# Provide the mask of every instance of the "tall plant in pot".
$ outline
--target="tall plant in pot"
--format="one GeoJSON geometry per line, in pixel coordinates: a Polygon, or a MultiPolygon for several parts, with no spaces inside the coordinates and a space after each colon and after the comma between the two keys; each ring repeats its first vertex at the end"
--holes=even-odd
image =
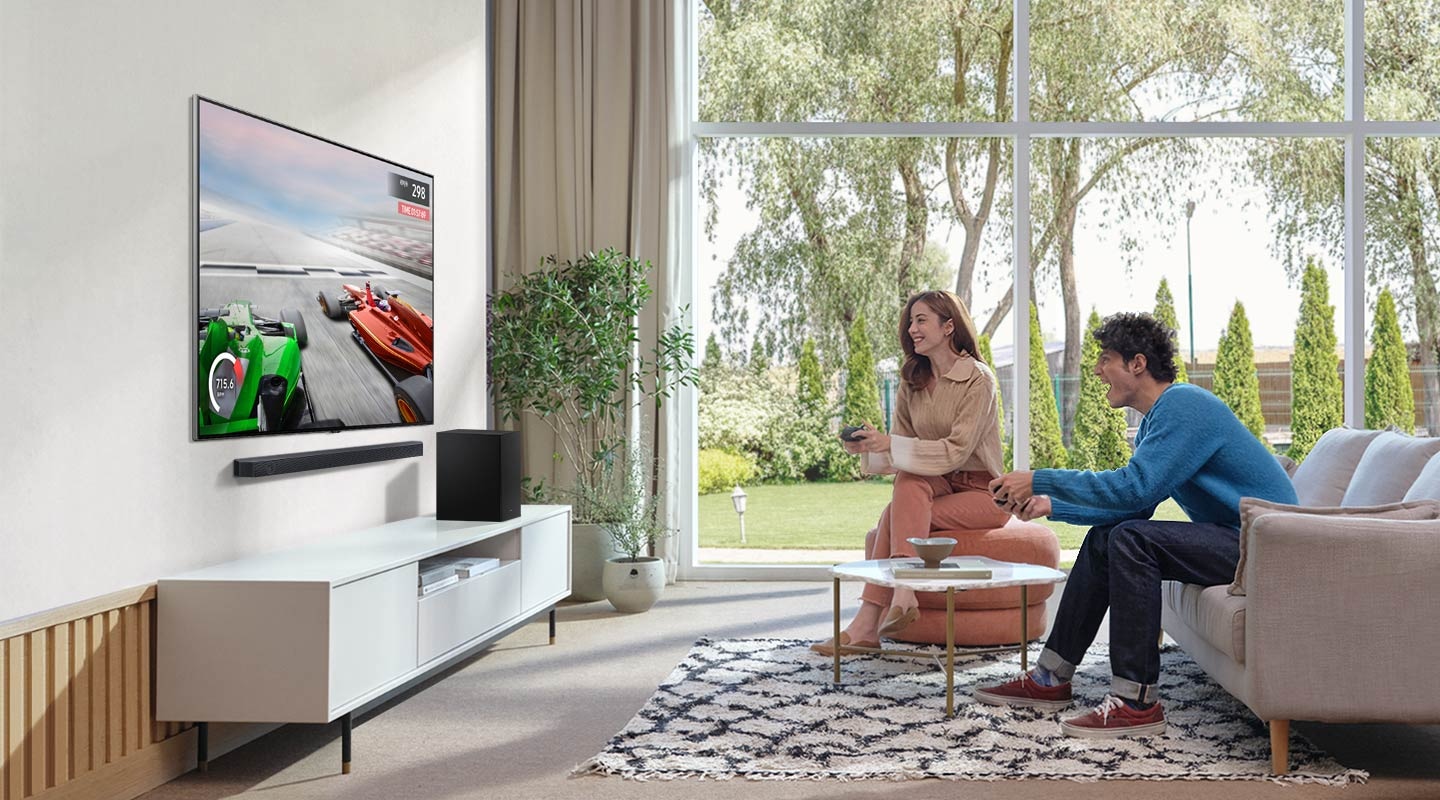
{"type": "Polygon", "coordinates": [[[639,455],[645,447],[638,443],[631,446],[623,463],[608,464],[598,487],[579,485],[568,494],[596,511],[596,515],[604,519],[599,526],[608,536],[618,554],[605,560],[602,575],[603,594],[619,612],[633,613],[646,611],[659,600],[665,584],[665,568],[662,559],[650,555],[654,545],[671,534],[660,518],[657,500],[650,490],[650,476],[653,472],[653,462],[648,462],[639,455]]]}
{"type": "MultiPolygon", "coordinates": [[[[573,469],[573,515],[572,598],[595,601],[603,597],[602,566],[615,552],[608,534],[599,527],[615,509],[600,501],[618,490],[628,447],[643,435],[635,426],[635,405],[652,403],[656,410],[682,385],[695,383],[693,332],[681,322],[661,331],[648,353],[641,353],[639,316],[653,292],[646,279],[652,265],[610,248],[564,262],[547,256],[535,271],[515,276],[513,288],[490,297],[488,322],[489,384],[498,413],[505,421],[519,421],[527,412],[555,434],[554,460],[573,469]]],[[[542,479],[531,482],[532,496],[542,500],[553,495],[542,479]]],[[[650,463],[646,486],[653,489],[656,476],[650,463]]]]}

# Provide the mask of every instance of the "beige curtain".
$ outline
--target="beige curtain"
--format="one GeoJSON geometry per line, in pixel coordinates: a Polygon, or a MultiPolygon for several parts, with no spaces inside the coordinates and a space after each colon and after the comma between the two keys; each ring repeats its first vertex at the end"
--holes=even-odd
{"type": "MultiPolygon", "coordinates": [[[[670,229],[679,194],[672,196],[673,158],[681,149],[672,92],[676,61],[671,0],[494,0],[494,100],[494,292],[511,286],[514,273],[532,271],[546,254],[566,259],[611,246],[653,263],[651,304],[641,319],[641,352],[648,352],[660,330],[672,323],[679,244],[670,229]]],[[[551,456],[556,449],[549,428],[535,419],[522,424],[527,474],[561,486],[570,481],[551,456]]],[[[653,407],[644,407],[641,429],[654,435],[661,464],[661,487],[667,515],[674,520],[674,421],[656,417],[653,407]]],[[[676,543],[672,540],[663,551],[673,581],[676,543]]],[[[661,414],[674,417],[675,402],[661,414]]]]}

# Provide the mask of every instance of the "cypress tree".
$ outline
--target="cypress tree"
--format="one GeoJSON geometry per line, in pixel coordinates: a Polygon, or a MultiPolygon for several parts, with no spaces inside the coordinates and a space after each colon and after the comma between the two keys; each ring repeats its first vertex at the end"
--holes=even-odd
{"type": "Polygon", "coordinates": [[[990,336],[980,333],[977,338],[978,358],[996,373],[996,393],[997,417],[1003,453],[1004,466],[1007,471],[1012,469],[1013,460],[1012,441],[1006,436],[1004,419],[1005,411],[1002,392],[998,378],[998,372],[994,366],[990,336]]]}
{"type": "Polygon", "coordinates": [[[1325,431],[1343,424],[1343,394],[1336,351],[1337,339],[1334,330],[1334,308],[1328,303],[1328,279],[1324,270],[1312,260],[1308,260],[1302,280],[1302,298],[1297,325],[1291,371],[1292,375],[1292,443],[1286,455],[1297,462],[1301,461],[1325,431]]]}
{"type": "Polygon", "coordinates": [[[1126,437],[1128,427],[1124,411],[1111,407],[1106,399],[1106,386],[1090,369],[1098,360],[1101,350],[1099,342],[1088,333],[1101,326],[1101,318],[1093,308],[1087,324],[1081,360],[1080,384],[1069,463],[1069,468],[1087,470],[1106,470],[1119,468],[1128,462],[1130,450],[1126,437]]]}
{"type": "Polygon", "coordinates": [[[1414,398],[1409,378],[1409,358],[1402,336],[1393,297],[1388,288],[1381,291],[1377,303],[1371,331],[1371,356],[1365,371],[1365,423],[1367,428],[1378,429],[1393,425],[1413,434],[1415,415],[1414,398]]]}
{"type": "Polygon", "coordinates": [[[848,348],[847,370],[842,419],[846,425],[858,425],[867,422],[880,430],[886,429],[881,406],[878,379],[872,347],[866,328],[864,316],[859,314],[848,332],[847,340],[848,348]]]}
{"type": "Polygon", "coordinates": [[[1221,336],[1214,374],[1214,393],[1228,405],[1244,425],[1263,442],[1264,422],[1261,406],[1258,376],[1256,371],[1252,336],[1243,303],[1236,301],[1226,330],[1221,336]]]}
{"type": "Polygon", "coordinates": [[[826,403],[823,379],[813,340],[808,338],[804,342],[798,365],[797,401],[802,415],[819,419],[823,419],[826,403]]]}
{"type": "Polygon", "coordinates": [[[1030,419],[1031,469],[1052,468],[1065,468],[1069,462],[1064,448],[1054,387],[1045,355],[1043,339],[1038,318],[1038,311],[1033,301],[1030,306],[1029,379],[1030,393],[1029,403],[1030,419]]]}
{"type": "Polygon", "coordinates": [[[1181,352],[1178,337],[1178,324],[1173,297],[1167,279],[1162,278],[1156,293],[1154,318],[1171,331],[1171,339],[1175,346],[1175,360],[1176,376],[1175,383],[1188,383],[1188,374],[1185,360],[1181,352]]]}
{"type": "Polygon", "coordinates": [[[768,370],[769,366],[769,360],[761,337],[757,334],[753,342],[750,356],[749,365],[753,372],[757,374],[762,374],[768,370]]]}
{"type": "Polygon", "coordinates": [[[704,370],[713,370],[723,365],[723,357],[721,349],[715,334],[712,332],[707,339],[701,366],[704,370]]]}

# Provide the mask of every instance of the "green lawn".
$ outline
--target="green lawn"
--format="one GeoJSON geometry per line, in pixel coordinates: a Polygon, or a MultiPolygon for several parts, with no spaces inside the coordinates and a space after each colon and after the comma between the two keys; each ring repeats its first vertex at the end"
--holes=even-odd
{"type": "MultiPolygon", "coordinates": [[[[745,547],[763,549],[862,549],[865,535],[875,523],[891,495],[891,484],[885,480],[850,483],[818,483],[756,486],[745,488],[748,497],[745,517],[747,540],[745,547]]],[[[698,506],[700,547],[708,548],[740,548],[738,520],[728,492],[700,496],[698,506]]],[[[1051,527],[1056,533],[1062,549],[1077,549],[1088,528],[1042,519],[1041,523],[1051,527]]],[[[1163,520],[1186,520],[1185,514],[1171,499],[1157,509],[1155,518],[1163,520]]]]}

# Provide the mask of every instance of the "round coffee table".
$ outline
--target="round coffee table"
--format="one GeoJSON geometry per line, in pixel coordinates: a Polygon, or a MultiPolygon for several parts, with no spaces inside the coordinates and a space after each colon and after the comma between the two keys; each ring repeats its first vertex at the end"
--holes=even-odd
{"type": "MultiPolygon", "coordinates": [[[[910,589],[919,592],[946,592],[946,642],[945,651],[946,691],[946,716],[953,715],[955,635],[954,616],[955,591],[962,591],[1019,586],[1021,591],[1019,648],[1022,671],[1028,670],[1028,586],[1064,582],[1067,576],[1063,571],[1039,565],[1006,562],[979,556],[964,556],[945,559],[947,564],[953,563],[960,570],[989,570],[989,577],[954,578],[948,577],[896,577],[896,568],[920,568],[923,562],[917,558],[870,560],[838,564],[831,568],[834,590],[833,619],[834,639],[834,684],[841,684],[840,609],[840,584],[842,580],[860,580],[885,587],[910,589]]],[[[914,657],[930,657],[931,653],[918,650],[852,647],[847,651],[914,657]]],[[[1012,646],[965,651],[968,655],[1012,651],[1012,646]]]]}

